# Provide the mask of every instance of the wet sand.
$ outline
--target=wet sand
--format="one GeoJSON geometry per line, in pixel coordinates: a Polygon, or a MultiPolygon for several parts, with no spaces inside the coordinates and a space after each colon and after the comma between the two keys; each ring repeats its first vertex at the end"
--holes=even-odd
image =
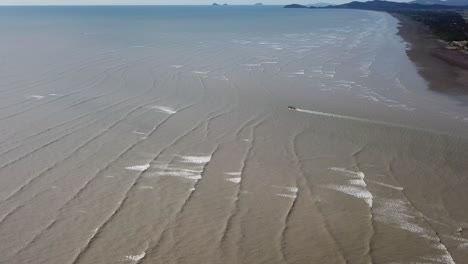
{"type": "MultiPolygon", "coordinates": [[[[239,30],[234,23],[209,34],[165,31],[161,21],[134,20],[135,25],[110,30],[108,25],[119,23],[107,17],[96,25],[92,19],[55,24],[44,18],[33,23],[14,23],[21,31],[8,31],[2,22],[0,115],[0,263],[18,264],[175,263],[181,264],[216,263],[305,263],[463,263],[468,257],[468,180],[468,143],[463,108],[446,98],[427,89],[404,53],[404,47],[397,36],[394,18],[382,13],[353,11],[335,11],[329,24],[323,22],[331,13],[316,13],[313,17],[307,9],[303,14],[291,13],[283,21],[323,21],[319,29],[294,30],[302,23],[294,23],[278,32],[239,30]],[[449,118],[440,112],[456,104],[457,118],[449,118]],[[343,21],[351,27],[335,27],[337,21],[343,21]],[[394,67],[403,73],[383,74],[394,67]],[[91,31],[87,21],[96,26],[91,31]]],[[[279,16],[272,16],[265,24],[270,26],[279,16]]],[[[258,22],[258,15],[243,19],[258,22]]],[[[194,23],[181,23],[184,29],[194,23]]]]}
{"type": "Polygon", "coordinates": [[[405,41],[409,42],[412,48],[407,51],[408,56],[415,62],[419,69],[420,74],[429,82],[430,88],[436,91],[456,94],[460,93],[464,94],[468,93],[468,55],[460,51],[447,49],[448,44],[442,41],[435,39],[428,28],[421,23],[413,20],[403,15],[397,14],[391,14],[401,22],[399,33],[405,41]]]}

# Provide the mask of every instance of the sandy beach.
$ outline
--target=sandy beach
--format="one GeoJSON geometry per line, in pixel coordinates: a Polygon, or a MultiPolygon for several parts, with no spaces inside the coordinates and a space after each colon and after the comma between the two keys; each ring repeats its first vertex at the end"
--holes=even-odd
{"type": "MultiPolygon", "coordinates": [[[[430,66],[431,87],[456,79],[453,72],[434,61],[415,65],[407,56],[406,44],[398,34],[398,20],[386,13],[352,10],[284,10],[279,7],[234,7],[225,8],[171,6],[167,7],[58,7],[0,8],[0,236],[0,263],[17,264],[156,264],[245,263],[260,264],[464,263],[468,256],[468,180],[468,113],[464,97],[455,85],[456,96],[431,90],[420,66],[430,66]]],[[[409,55],[418,59],[433,60],[425,51],[418,51],[416,41],[409,55]]]]}
{"type": "Polygon", "coordinates": [[[403,15],[397,14],[391,14],[401,22],[399,33],[405,41],[407,41],[411,46],[407,53],[410,58],[418,65],[419,71],[424,78],[429,81],[430,88],[436,91],[452,93],[456,94],[468,92],[468,55],[458,50],[453,50],[447,49],[448,44],[433,37],[429,29],[419,22],[411,20],[403,15]]]}

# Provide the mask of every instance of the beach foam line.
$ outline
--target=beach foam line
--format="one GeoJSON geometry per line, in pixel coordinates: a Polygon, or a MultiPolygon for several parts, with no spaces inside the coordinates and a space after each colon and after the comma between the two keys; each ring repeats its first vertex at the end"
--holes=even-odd
{"type": "Polygon", "coordinates": [[[161,106],[157,106],[158,105],[154,106],[151,106],[151,109],[154,109],[167,114],[174,114],[178,112],[174,109],[170,107],[161,106]]]}
{"type": "Polygon", "coordinates": [[[197,173],[180,170],[176,168],[166,171],[157,172],[150,174],[153,176],[166,176],[183,177],[190,177],[199,175],[201,172],[201,171],[197,173]]]}
{"type": "Polygon", "coordinates": [[[304,75],[305,73],[305,71],[303,70],[299,70],[301,71],[298,71],[291,74],[298,75],[304,75]]]}
{"type": "Polygon", "coordinates": [[[146,135],[147,133],[137,131],[139,130],[134,130],[134,131],[131,132],[138,135],[146,135]]]}
{"type": "Polygon", "coordinates": [[[126,167],[127,170],[136,171],[146,171],[150,166],[150,164],[143,164],[145,165],[140,165],[130,166],[126,167]]]}
{"type": "Polygon", "coordinates": [[[183,177],[186,179],[198,181],[198,180],[202,179],[202,176],[200,175],[195,175],[193,176],[189,176],[183,177]]]}
{"type": "Polygon", "coordinates": [[[135,261],[135,262],[139,261],[145,257],[146,255],[146,253],[144,252],[140,253],[142,254],[134,255],[129,255],[125,257],[126,260],[135,261]]]}
{"type": "Polygon", "coordinates": [[[189,168],[175,167],[170,167],[166,164],[167,165],[157,166],[153,167],[155,168],[163,170],[161,171],[155,172],[150,175],[151,176],[157,176],[155,177],[164,176],[169,176],[180,177],[188,179],[196,179],[200,177],[201,177],[201,173],[203,172],[203,167],[198,166],[196,167],[189,168]]]}
{"type": "Polygon", "coordinates": [[[284,187],[284,188],[293,193],[296,193],[300,190],[296,187],[284,187]]]}
{"type": "Polygon", "coordinates": [[[192,73],[204,75],[206,75],[211,72],[209,71],[192,71],[192,73]]]}
{"type": "Polygon", "coordinates": [[[389,184],[384,183],[375,181],[369,181],[371,182],[378,185],[389,188],[396,190],[402,191],[405,188],[397,186],[396,186],[389,184]]]}
{"type": "Polygon", "coordinates": [[[343,173],[348,175],[357,177],[361,179],[364,179],[365,176],[363,172],[359,171],[357,172],[345,169],[346,168],[332,167],[328,169],[330,170],[343,173]]]}
{"type": "Polygon", "coordinates": [[[38,99],[42,99],[46,96],[38,95],[32,95],[28,97],[30,97],[31,98],[40,100],[38,99]]]}
{"type": "Polygon", "coordinates": [[[339,185],[327,185],[326,187],[329,189],[344,193],[345,194],[364,200],[369,207],[372,208],[373,204],[373,197],[372,195],[367,189],[360,186],[356,186],[352,185],[353,186],[339,185]]]}
{"type": "Polygon", "coordinates": [[[352,171],[344,168],[332,167],[328,169],[330,170],[341,173],[346,176],[353,177],[347,181],[350,185],[327,185],[326,187],[330,189],[344,193],[364,200],[368,204],[371,209],[373,205],[373,196],[367,188],[366,182],[364,181],[365,175],[362,171],[352,171]]]}
{"type": "Polygon", "coordinates": [[[225,180],[233,183],[240,183],[241,181],[241,177],[237,177],[233,178],[229,178],[225,180]]]}
{"type": "Polygon", "coordinates": [[[211,159],[211,155],[207,155],[209,156],[180,156],[180,157],[182,160],[182,162],[187,163],[200,164],[204,164],[208,163],[211,159]]]}
{"type": "Polygon", "coordinates": [[[278,196],[289,198],[294,199],[298,198],[297,197],[297,195],[293,194],[275,194],[278,196]]]}

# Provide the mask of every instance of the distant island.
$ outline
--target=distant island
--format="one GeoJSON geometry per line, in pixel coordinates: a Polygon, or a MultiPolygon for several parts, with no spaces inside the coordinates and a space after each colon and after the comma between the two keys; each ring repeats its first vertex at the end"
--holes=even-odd
{"type": "Polygon", "coordinates": [[[310,7],[324,7],[333,6],[336,4],[332,4],[323,2],[320,2],[316,3],[307,5],[310,7]]]}
{"type": "Polygon", "coordinates": [[[297,4],[292,4],[284,6],[284,8],[310,8],[308,7],[303,5],[297,4]]]}
{"type": "Polygon", "coordinates": [[[263,3],[259,2],[260,3],[255,3],[254,6],[263,6],[263,3]]]}

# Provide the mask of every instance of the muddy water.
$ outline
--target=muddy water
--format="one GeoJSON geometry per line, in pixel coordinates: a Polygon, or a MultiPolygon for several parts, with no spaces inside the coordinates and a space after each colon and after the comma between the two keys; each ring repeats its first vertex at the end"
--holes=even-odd
{"type": "Polygon", "coordinates": [[[33,8],[1,8],[0,77],[0,263],[464,263],[468,258],[468,221],[467,200],[468,142],[466,137],[468,112],[463,96],[454,98],[431,92],[405,53],[407,46],[396,34],[397,20],[387,14],[361,11],[339,11],[284,10],[276,7],[232,7],[221,9],[202,7],[37,7],[33,8]]]}

